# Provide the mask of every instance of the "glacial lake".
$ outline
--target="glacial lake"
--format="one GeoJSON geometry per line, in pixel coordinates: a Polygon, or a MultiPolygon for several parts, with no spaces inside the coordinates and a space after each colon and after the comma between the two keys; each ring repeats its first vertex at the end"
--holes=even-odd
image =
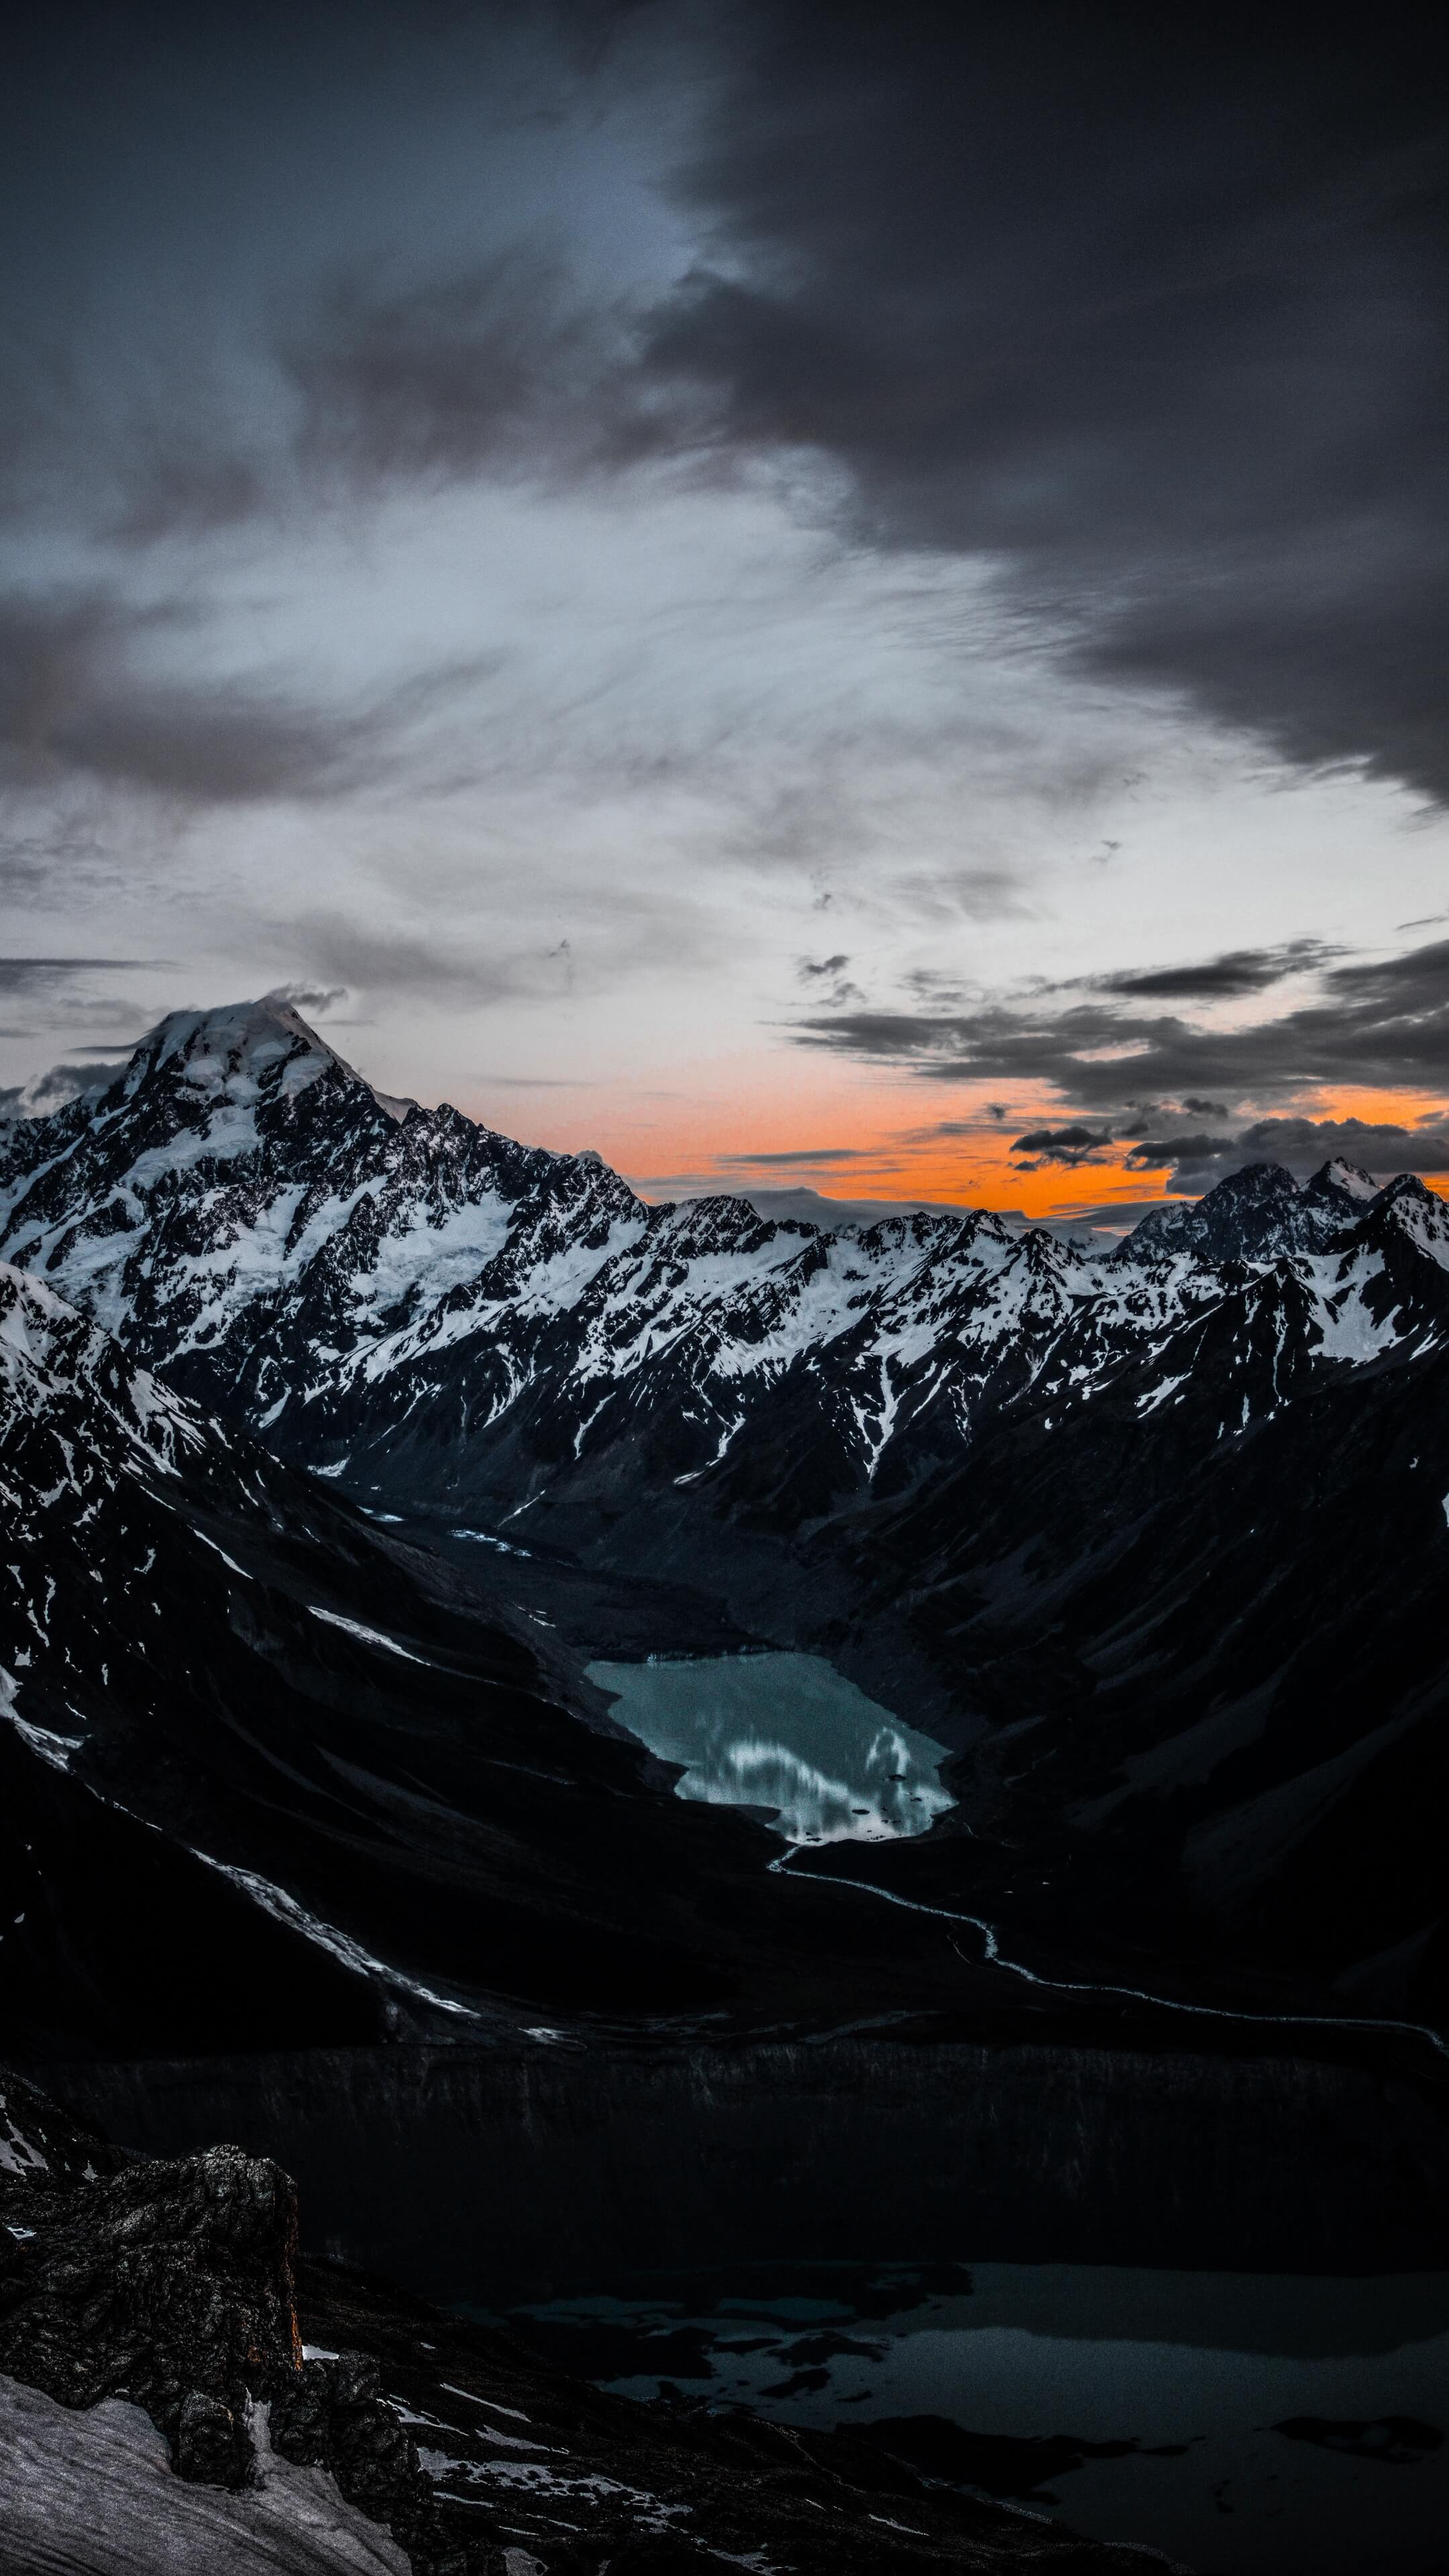
{"type": "Polygon", "coordinates": [[[1449,2451],[1443,2442],[1449,2385],[1449,2274],[1325,2278],[959,2262],[912,2265],[847,2263],[646,2279],[612,2295],[561,2300],[513,2312],[509,2327],[552,2362],[635,2399],[674,2391],[723,2409],[742,2402],[786,2423],[854,2429],[895,2419],[903,2449],[935,2473],[1099,2537],[1154,2547],[1205,2576],[1408,2576],[1441,2567],[1449,2517],[1449,2451]]]}
{"type": "Polygon", "coordinates": [[[771,1827],[789,1843],[884,1839],[921,1833],[953,1802],[937,1775],[947,1748],[905,1725],[819,1657],[789,1651],[706,1658],[591,1663],[587,1677],[613,1697],[612,1716],[660,1757],[686,1767],[676,1793],[701,1802],[775,1809],[771,1827]]]}

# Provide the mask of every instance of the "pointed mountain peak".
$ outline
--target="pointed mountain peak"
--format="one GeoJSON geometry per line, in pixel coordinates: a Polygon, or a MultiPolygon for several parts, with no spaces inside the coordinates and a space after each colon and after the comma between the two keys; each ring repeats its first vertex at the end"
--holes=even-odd
{"type": "Polygon", "coordinates": [[[1306,1185],[1305,1196],[1336,1201],[1341,1207],[1346,1202],[1357,1208],[1379,1196],[1379,1184],[1370,1174],[1341,1157],[1335,1157],[1324,1163],[1306,1185]]]}
{"type": "MultiPolygon", "coordinates": [[[[1184,1252],[1215,1261],[1260,1260],[1311,1247],[1326,1222],[1321,1207],[1312,1205],[1287,1167],[1261,1161],[1226,1175],[1196,1203],[1179,1202],[1174,1206],[1149,1212],[1123,1247],[1131,1261],[1184,1252]]],[[[1334,1198],[1332,1225],[1342,1223],[1342,1202],[1334,1198]]]]}
{"type": "Polygon", "coordinates": [[[1226,1176],[1207,1192],[1200,1204],[1203,1211],[1263,1205],[1270,1202],[1289,1202],[1299,1196],[1299,1185],[1287,1167],[1267,1162],[1249,1164],[1226,1176]]]}
{"type": "Polygon", "coordinates": [[[295,1096],[331,1070],[370,1093],[389,1114],[400,1122],[415,1104],[377,1092],[304,1018],[285,993],[274,993],[252,1000],[201,1010],[172,1012],[140,1043],[123,1078],[124,1096],[133,1097],[151,1077],[167,1075],[211,1100],[249,1104],[263,1094],[295,1096]]]}
{"type": "Polygon", "coordinates": [[[255,1083],[289,1062],[306,1068],[306,1079],[314,1079],[332,1064],[351,1072],[310,1026],[292,1004],[277,994],[203,1010],[178,1010],[167,1015],[137,1047],[126,1076],[126,1090],[133,1093],[148,1076],[171,1069],[176,1077],[203,1092],[220,1092],[240,1083],[255,1083]]]}
{"type": "Polygon", "coordinates": [[[748,1199],[728,1193],[717,1193],[679,1201],[663,1223],[667,1239],[679,1244],[687,1243],[692,1251],[754,1250],[778,1238],[808,1239],[820,1230],[796,1217],[762,1217],[748,1199]]]}

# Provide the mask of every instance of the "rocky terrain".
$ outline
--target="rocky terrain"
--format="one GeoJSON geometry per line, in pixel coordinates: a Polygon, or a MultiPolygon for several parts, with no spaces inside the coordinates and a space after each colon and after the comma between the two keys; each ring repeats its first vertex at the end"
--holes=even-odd
{"type": "Polygon", "coordinates": [[[632,2405],[549,2371],[513,2344],[339,2267],[298,2259],[295,2190],[279,2167],[226,2146],[163,2164],[122,2158],[11,2074],[0,2102],[0,2556],[9,2576],[257,2576],[326,2576],[329,2570],[398,2576],[697,2576],[766,2564],[786,2576],[948,2570],[1076,2576],[1166,2562],[1087,2541],[965,2491],[981,2464],[948,2425],[875,2425],[868,2436],[786,2431],[744,2411],[632,2405]]]}

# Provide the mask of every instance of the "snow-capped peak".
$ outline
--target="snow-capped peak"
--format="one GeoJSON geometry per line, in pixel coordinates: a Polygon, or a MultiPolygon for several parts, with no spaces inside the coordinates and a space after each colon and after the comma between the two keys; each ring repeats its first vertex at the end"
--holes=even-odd
{"type": "MultiPolygon", "coordinates": [[[[123,1083],[124,1096],[132,1098],[147,1080],[166,1069],[207,1098],[249,1105],[263,1086],[293,1097],[330,1070],[371,1091],[354,1068],[317,1034],[285,997],[274,993],[249,1002],[168,1014],[143,1040],[130,1061],[123,1083]]],[[[396,1119],[414,1105],[372,1092],[396,1119]]]]}
{"type": "Polygon", "coordinates": [[[1380,1185],[1369,1173],[1341,1158],[1333,1158],[1323,1167],[1318,1179],[1335,1187],[1355,1200],[1368,1201],[1378,1195],[1380,1185]]]}

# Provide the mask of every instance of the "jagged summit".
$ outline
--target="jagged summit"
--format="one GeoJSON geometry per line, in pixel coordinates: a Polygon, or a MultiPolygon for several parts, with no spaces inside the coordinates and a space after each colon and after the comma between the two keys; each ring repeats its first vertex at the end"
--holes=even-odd
{"type": "Polygon", "coordinates": [[[1199,1259],[1260,1261],[1322,1251],[1384,1195],[1374,1178],[1337,1158],[1326,1163],[1303,1185],[1285,1166],[1264,1162],[1249,1164],[1223,1178],[1199,1200],[1178,1202],[1146,1215],[1121,1248],[1125,1259],[1136,1262],[1183,1251],[1199,1259]]]}
{"type": "Polygon", "coordinates": [[[1366,1201],[1379,1195],[1380,1184],[1366,1171],[1342,1158],[1333,1158],[1324,1164],[1306,1186],[1310,1191],[1333,1189],[1352,1201],[1366,1201]]]}
{"type": "Polygon", "coordinates": [[[123,1097],[131,1098],[151,1079],[168,1071],[208,1099],[248,1104],[268,1091],[293,1097],[330,1071],[366,1092],[399,1123],[418,1103],[379,1092],[311,1026],[284,993],[272,993],[252,1001],[168,1014],[137,1046],[119,1085],[123,1097]]]}
{"type": "Polygon", "coordinates": [[[460,1286],[482,1280],[502,1254],[512,1256],[497,1294],[515,1296],[538,1269],[560,1290],[559,1255],[576,1286],[619,1224],[643,1223],[643,1211],[619,1178],[592,1160],[522,1148],[444,1106],[432,1111],[376,1093],[281,996],[215,1010],[172,1014],[140,1044],[123,1074],[99,1102],[73,1103],[50,1120],[26,1121],[0,1139],[0,1247],[199,1396],[256,1420],[311,1390],[328,1364],[442,1312],[460,1286]]]}
{"type": "Polygon", "coordinates": [[[226,1075],[262,1073],[270,1065],[298,1053],[315,1062],[319,1071],[328,1061],[353,1071],[302,1017],[296,1006],[276,992],[250,1001],[167,1014],[136,1049],[126,1087],[133,1089],[145,1072],[179,1059],[193,1080],[210,1081],[212,1067],[221,1067],[226,1075]]]}
{"type": "Polygon", "coordinates": [[[1217,1367],[1250,1375],[1223,1402],[1240,1422],[1280,1396],[1296,1372],[1369,1359],[1438,1330],[1449,1265],[1449,1213],[1408,1177],[1383,1189],[1338,1159],[1302,1187],[1283,1166],[1260,1162],[1228,1175],[1200,1200],[1163,1206],[1110,1252],[964,1208],[914,1211],[843,1229],[765,1213],[734,1194],[647,1207],[593,1150],[559,1154],[517,1145],[452,1109],[389,1101],[355,1072],[283,994],[213,1010],[173,1013],[144,1040],[109,1093],[0,1135],[0,1254],[50,1284],[183,1392],[261,1432],[287,1454],[369,1488],[429,1495],[455,1486],[513,1510],[524,1486],[585,1484],[609,1454],[682,1490],[741,1474],[756,1448],[816,1462],[796,1483],[802,1511],[955,1456],[1003,1411],[1034,1407],[1054,1426],[1136,1371],[1143,1395],[1202,1379],[1204,1319],[1251,1308],[1217,1367]],[[1274,1360],[1259,1385],[1255,1316],[1272,1308],[1274,1360]]]}

